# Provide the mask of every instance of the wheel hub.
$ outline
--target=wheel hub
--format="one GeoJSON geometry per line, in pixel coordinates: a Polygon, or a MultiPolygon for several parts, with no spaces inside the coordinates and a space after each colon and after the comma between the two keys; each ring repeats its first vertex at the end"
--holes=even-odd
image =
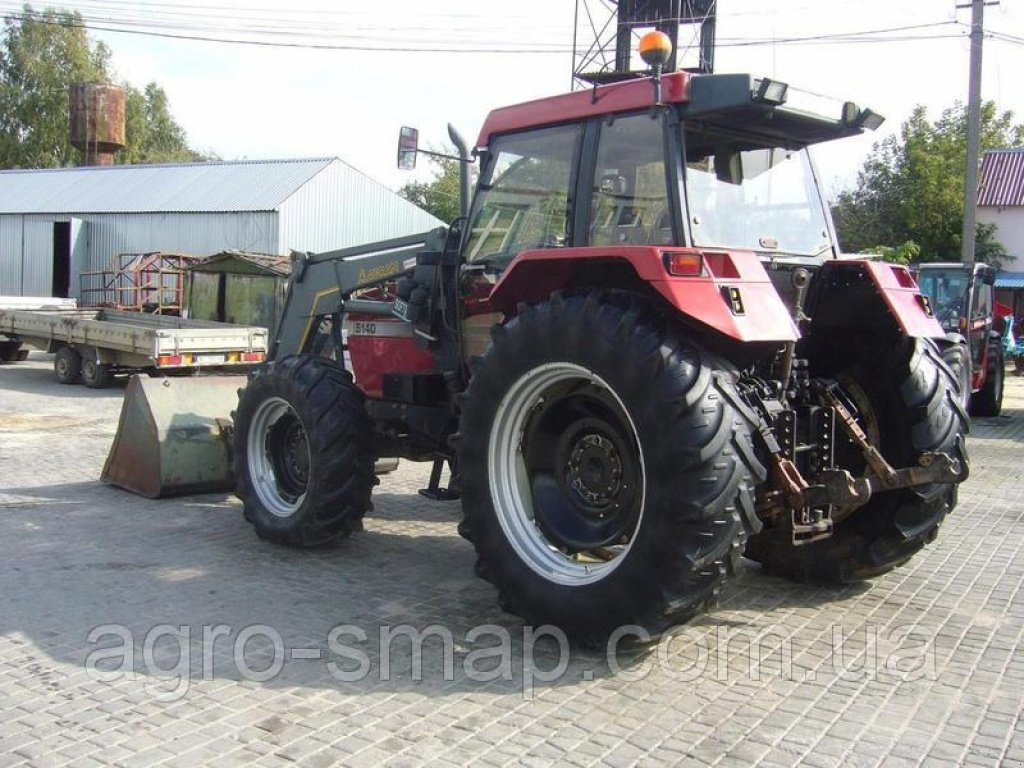
{"type": "Polygon", "coordinates": [[[290,420],[282,442],[281,455],[282,469],[291,485],[300,486],[303,491],[308,481],[309,457],[305,433],[300,424],[297,420],[290,420]]]}
{"type": "MultiPolygon", "coordinates": [[[[568,462],[568,469],[571,488],[590,506],[599,508],[610,507],[621,488],[622,462],[614,443],[605,436],[595,433],[588,433],[578,438],[572,448],[568,462]]],[[[596,513],[598,517],[603,517],[607,511],[603,509],[597,509],[596,513]]]]}

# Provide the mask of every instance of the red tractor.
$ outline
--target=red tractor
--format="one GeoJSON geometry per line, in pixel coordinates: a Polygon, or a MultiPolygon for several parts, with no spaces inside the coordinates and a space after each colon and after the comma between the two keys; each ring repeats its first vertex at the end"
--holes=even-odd
{"type": "Polygon", "coordinates": [[[502,608],[534,624],[553,623],[584,644],[599,642],[621,625],[638,625],[654,635],[702,610],[745,556],[799,580],[847,581],[877,576],[903,563],[934,538],[968,472],[964,443],[966,417],[935,341],[945,335],[905,267],[842,257],[807,145],[860,133],[880,119],[848,102],[835,116],[817,115],[793,105],[785,83],[743,75],[672,74],[636,79],[496,110],[487,118],[475,147],[480,179],[465,216],[434,232],[330,253],[295,254],[287,302],[267,363],[252,376],[235,413],[234,469],[246,517],[264,539],[305,547],[335,542],[358,528],[371,505],[375,461],[385,456],[435,463],[428,494],[462,498],[460,532],[477,550],[476,572],[496,587],[502,608]],[[447,490],[438,481],[445,461],[453,471],[447,490]]]}
{"type": "Polygon", "coordinates": [[[994,286],[997,271],[988,264],[926,263],[917,268],[917,277],[922,294],[928,298],[938,321],[946,333],[943,355],[957,379],[962,404],[973,416],[994,417],[1001,413],[1005,371],[1005,364],[1002,334],[996,330],[994,286]]]}

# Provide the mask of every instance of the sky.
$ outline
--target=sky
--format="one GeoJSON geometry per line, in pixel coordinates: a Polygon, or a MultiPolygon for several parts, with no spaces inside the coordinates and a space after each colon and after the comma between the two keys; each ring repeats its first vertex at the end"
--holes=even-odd
{"type": "MultiPolygon", "coordinates": [[[[57,7],[80,10],[94,37],[108,43],[117,75],[139,87],[156,80],[167,92],[173,112],[194,147],[215,152],[226,160],[337,156],[394,189],[414,178],[394,166],[399,126],[417,126],[423,145],[440,145],[450,121],[473,143],[486,114],[493,108],[570,90],[577,0],[518,0],[501,4],[484,0],[392,0],[386,3],[358,3],[345,0],[297,0],[271,8],[270,0],[185,0],[68,0],[57,7]],[[143,35],[136,32],[213,38],[217,41],[143,35]],[[254,41],[259,45],[231,44],[226,39],[254,41]],[[361,50],[331,50],[326,46],[352,46],[361,50]]],[[[830,195],[853,183],[872,142],[896,131],[917,103],[925,105],[932,117],[967,95],[970,9],[958,10],[952,0],[718,0],[716,72],[747,72],[788,82],[792,87],[835,98],[834,107],[849,99],[888,118],[876,133],[815,147],[814,155],[830,195]]],[[[1024,119],[1024,0],[1004,0],[985,9],[985,29],[998,35],[985,40],[983,96],[1024,119]]],[[[608,13],[605,0],[580,0],[579,41],[589,38],[588,14],[600,27],[608,13]]],[[[22,0],[0,0],[3,12],[19,11],[22,0]]],[[[430,175],[421,165],[417,176],[430,175]]]]}

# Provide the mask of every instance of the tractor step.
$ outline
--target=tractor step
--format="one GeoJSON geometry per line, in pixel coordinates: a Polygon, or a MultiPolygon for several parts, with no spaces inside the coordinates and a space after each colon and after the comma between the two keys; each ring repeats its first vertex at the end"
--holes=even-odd
{"type": "Polygon", "coordinates": [[[450,458],[446,456],[439,456],[434,459],[428,486],[418,491],[421,496],[437,501],[451,501],[458,500],[461,496],[457,488],[453,487],[452,479],[454,475],[450,458]],[[440,487],[441,476],[446,462],[449,466],[449,486],[445,488],[440,487]]]}

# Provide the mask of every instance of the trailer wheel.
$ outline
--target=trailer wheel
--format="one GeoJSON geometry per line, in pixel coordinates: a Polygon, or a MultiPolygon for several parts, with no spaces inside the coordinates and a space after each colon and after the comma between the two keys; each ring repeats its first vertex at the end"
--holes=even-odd
{"type": "Polygon", "coordinates": [[[370,494],[375,481],[370,419],[365,411],[364,398],[347,371],[326,360],[302,355],[271,363],[253,373],[241,397],[234,421],[234,472],[245,515],[261,538],[279,543],[301,546],[324,545],[340,539],[356,529],[370,505],[370,494]]]}
{"type": "Polygon", "coordinates": [[[730,366],[682,339],[660,317],[638,304],[593,292],[590,296],[554,297],[543,305],[522,308],[518,316],[494,331],[494,339],[470,385],[456,440],[464,517],[459,532],[474,544],[477,555],[476,573],[497,586],[501,607],[532,624],[556,624],[578,643],[596,644],[623,625],[640,625],[653,637],[706,607],[737,564],[747,535],[760,527],[754,511],[753,489],[766,475],[751,446],[750,427],[724,396],[732,387],[730,366]]]}
{"type": "MultiPolygon", "coordinates": [[[[966,462],[962,447],[968,419],[957,398],[956,382],[932,340],[904,339],[887,352],[875,345],[860,344],[860,357],[835,376],[860,413],[860,421],[872,442],[880,445],[882,455],[894,466],[912,466],[923,451],[944,451],[966,462]]],[[[876,577],[904,563],[936,537],[940,524],[956,504],[957,486],[939,484],[876,494],[869,502],[835,524],[832,537],[795,547],[789,529],[782,527],[770,529],[750,538],[744,555],[772,570],[797,580],[842,583],[876,577]]],[[[860,459],[854,446],[837,446],[837,455],[843,450],[842,466],[855,469],[860,459]]]]}
{"type": "Polygon", "coordinates": [[[972,415],[982,417],[997,417],[1001,412],[1003,395],[1005,371],[1005,361],[1003,348],[1000,342],[994,339],[989,342],[987,369],[985,384],[971,399],[970,404],[972,415]]]}
{"type": "Polygon", "coordinates": [[[27,350],[21,350],[19,342],[7,341],[9,342],[0,342],[0,362],[13,363],[25,358],[21,356],[23,351],[27,355],[27,350]]]}
{"type": "Polygon", "coordinates": [[[78,352],[71,347],[67,346],[62,346],[57,350],[54,360],[54,370],[57,380],[62,384],[70,385],[75,384],[79,381],[82,371],[82,359],[78,352]]]}
{"type": "Polygon", "coordinates": [[[101,389],[109,386],[112,379],[111,366],[100,363],[93,357],[89,356],[82,359],[81,366],[81,381],[87,387],[93,389],[101,389]]]}

